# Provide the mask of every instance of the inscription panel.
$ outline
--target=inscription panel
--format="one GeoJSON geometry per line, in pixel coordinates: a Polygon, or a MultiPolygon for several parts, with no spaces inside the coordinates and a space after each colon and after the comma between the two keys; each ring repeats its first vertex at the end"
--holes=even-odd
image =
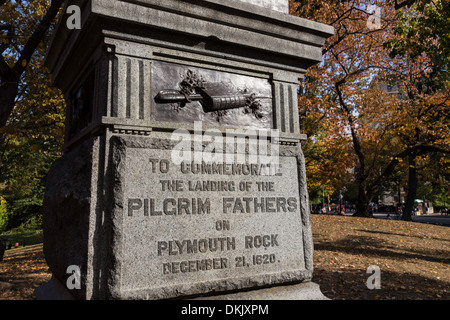
{"type": "Polygon", "coordinates": [[[208,164],[187,162],[176,164],[171,160],[171,151],[127,147],[123,171],[124,182],[122,226],[121,291],[150,291],[154,289],[176,287],[177,293],[185,290],[193,295],[191,287],[210,281],[221,285],[216,290],[232,289],[226,283],[247,279],[273,279],[285,272],[290,273],[305,269],[296,157],[282,157],[276,168],[263,164],[213,162],[208,164]]]}

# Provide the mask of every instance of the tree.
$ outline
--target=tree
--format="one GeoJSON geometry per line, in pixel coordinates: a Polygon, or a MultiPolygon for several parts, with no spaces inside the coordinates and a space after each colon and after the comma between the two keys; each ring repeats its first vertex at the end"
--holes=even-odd
{"type": "MultiPolygon", "coordinates": [[[[390,49],[392,57],[402,56],[411,61],[420,61],[425,55],[428,59],[430,66],[424,68],[424,75],[416,78],[413,84],[409,88],[405,86],[406,98],[410,103],[415,100],[419,101],[415,106],[417,118],[421,119],[425,126],[417,126],[408,133],[403,135],[406,144],[411,145],[429,136],[429,132],[433,132],[443,136],[434,138],[430,140],[443,140],[442,137],[447,137],[446,142],[438,151],[448,153],[448,145],[449,101],[450,97],[449,88],[450,83],[447,72],[450,61],[450,26],[448,22],[450,18],[450,8],[448,0],[438,1],[422,0],[424,1],[412,1],[408,4],[409,8],[398,11],[398,20],[395,30],[396,37],[386,43],[386,47],[390,49]]],[[[419,184],[417,176],[416,159],[421,153],[414,152],[408,155],[409,165],[408,173],[409,179],[407,199],[403,216],[403,220],[410,220],[419,184]]]]}
{"type": "Polygon", "coordinates": [[[447,154],[440,153],[431,153],[417,158],[416,161],[417,165],[416,165],[418,181],[417,192],[417,198],[419,199],[431,201],[436,208],[440,208],[444,207],[450,203],[450,194],[449,190],[450,182],[450,160],[447,154]]]}
{"type": "MultiPolygon", "coordinates": [[[[404,56],[392,57],[390,49],[385,44],[399,36],[393,31],[398,20],[396,10],[386,1],[372,1],[383,13],[376,28],[371,28],[367,22],[372,15],[366,1],[308,1],[301,0],[293,2],[293,7],[300,16],[333,25],[336,30],[335,36],[328,39],[323,49],[324,62],[308,70],[306,85],[314,90],[315,106],[307,103],[308,96],[301,97],[300,105],[305,105],[323,114],[320,126],[335,127],[329,137],[340,141],[342,146],[351,145],[358,188],[356,216],[368,216],[368,204],[382,189],[386,181],[404,159],[413,154],[418,155],[433,151],[448,151],[449,141],[445,133],[449,128],[447,119],[448,109],[447,101],[448,91],[435,91],[427,96],[417,91],[418,84],[423,80],[422,69],[432,71],[426,54],[413,61],[404,56]],[[398,83],[400,94],[392,94],[381,89],[382,85],[390,82],[398,83]],[[426,112],[436,115],[433,120],[439,120],[432,125],[431,117],[426,112]]],[[[312,141],[317,139],[312,135],[312,141]]]]}
{"type": "MultiPolygon", "coordinates": [[[[354,163],[349,146],[348,141],[343,142],[332,135],[335,131],[332,119],[324,122],[324,118],[332,116],[323,113],[320,107],[319,98],[314,95],[315,89],[311,87],[307,88],[307,84],[313,86],[315,82],[308,79],[301,84],[300,89],[301,95],[299,99],[299,107],[301,116],[303,120],[302,126],[303,131],[311,138],[303,143],[302,148],[307,156],[306,160],[307,182],[310,195],[310,199],[315,200],[314,203],[322,203],[323,199],[337,191],[347,189],[351,181],[351,173],[354,163]]],[[[342,141],[348,139],[347,137],[341,137],[342,141]]]]}
{"type": "Polygon", "coordinates": [[[62,0],[52,0],[50,6],[48,1],[44,0],[24,1],[14,1],[0,0],[0,7],[2,10],[0,14],[0,29],[7,33],[2,38],[2,42],[0,46],[0,77],[1,81],[0,90],[0,127],[5,126],[17,101],[20,96],[23,75],[27,68],[36,51],[44,38],[58,13],[64,1],[62,0]],[[48,8],[45,14],[42,17],[42,12],[48,8]]]}
{"type": "Polygon", "coordinates": [[[43,64],[44,56],[48,45],[49,39],[47,32],[49,22],[54,12],[55,0],[50,7],[48,1],[10,1],[1,3],[0,23],[8,26],[6,35],[9,41],[3,40],[0,63],[8,66],[2,69],[2,80],[0,89],[1,113],[7,118],[0,130],[0,193],[6,201],[8,229],[32,221],[39,221],[41,213],[45,177],[51,164],[60,156],[63,139],[65,102],[60,91],[50,86],[50,76],[43,64]],[[9,96],[14,105],[3,104],[9,96]],[[24,59],[27,63],[21,63],[24,59]]]}

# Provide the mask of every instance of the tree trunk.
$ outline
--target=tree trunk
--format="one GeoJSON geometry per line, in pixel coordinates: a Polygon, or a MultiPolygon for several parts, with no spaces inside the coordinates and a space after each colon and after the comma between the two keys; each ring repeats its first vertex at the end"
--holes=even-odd
{"type": "Polygon", "coordinates": [[[370,217],[369,210],[369,204],[370,200],[367,194],[366,186],[366,182],[365,181],[361,181],[359,182],[358,191],[358,198],[356,208],[356,212],[353,216],[364,217],[370,217]]]}
{"type": "Polygon", "coordinates": [[[13,81],[6,83],[0,87],[0,127],[6,126],[9,117],[14,107],[15,103],[15,99],[17,95],[18,91],[18,79],[17,81],[13,81]]]}
{"type": "Polygon", "coordinates": [[[403,211],[402,220],[407,221],[412,221],[412,213],[414,206],[414,201],[416,197],[418,180],[417,177],[415,163],[415,156],[416,155],[412,154],[408,156],[409,169],[408,170],[408,192],[404,210],[403,211]]]}

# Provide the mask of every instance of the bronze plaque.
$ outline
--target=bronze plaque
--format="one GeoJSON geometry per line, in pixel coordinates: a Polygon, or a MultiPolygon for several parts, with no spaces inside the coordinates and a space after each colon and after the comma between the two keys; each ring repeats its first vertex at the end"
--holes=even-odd
{"type": "Polygon", "coordinates": [[[192,123],[196,121],[202,121],[204,125],[259,129],[273,129],[272,87],[267,79],[258,78],[230,73],[195,67],[158,61],[152,61],[151,80],[152,104],[151,119],[157,121],[192,123]]]}

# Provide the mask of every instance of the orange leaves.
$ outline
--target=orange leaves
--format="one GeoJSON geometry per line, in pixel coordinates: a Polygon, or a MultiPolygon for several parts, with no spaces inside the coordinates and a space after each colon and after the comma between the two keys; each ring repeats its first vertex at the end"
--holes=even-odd
{"type": "Polygon", "coordinates": [[[5,258],[0,265],[0,299],[17,300],[29,300],[34,299],[34,288],[49,280],[51,276],[49,269],[45,261],[42,251],[42,245],[35,246],[16,249],[6,251],[5,258]]]}
{"type": "Polygon", "coordinates": [[[449,121],[450,91],[448,84],[444,90],[432,91],[425,83],[433,77],[433,60],[426,54],[420,54],[413,60],[398,55],[394,58],[390,55],[392,47],[384,45],[400,36],[394,32],[399,20],[397,12],[387,1],[376,1],[376,5],[382,8],[381,28],[372,30],[367,29],[367,1],[336,1],[300,0],[294,2],[299,16],[334,25],[336,31],[335,35],[327,40],[323,48],[324,62],[308,70],[303,90],[304,95],[299,98],[300,114],[305,115],[304,128],[310,139],[305,144],[305,155],[310,163],[308,167],[309,183],[316,185],[324,185],[331,189],[339,189],[343,180],[352,180],[345,172],[364,163],[363,173],[375,194],[378,183],[387,179],[395,167],[402,164],[405,149],[412,145],[433,146],[450,149],[449,121]]]}

